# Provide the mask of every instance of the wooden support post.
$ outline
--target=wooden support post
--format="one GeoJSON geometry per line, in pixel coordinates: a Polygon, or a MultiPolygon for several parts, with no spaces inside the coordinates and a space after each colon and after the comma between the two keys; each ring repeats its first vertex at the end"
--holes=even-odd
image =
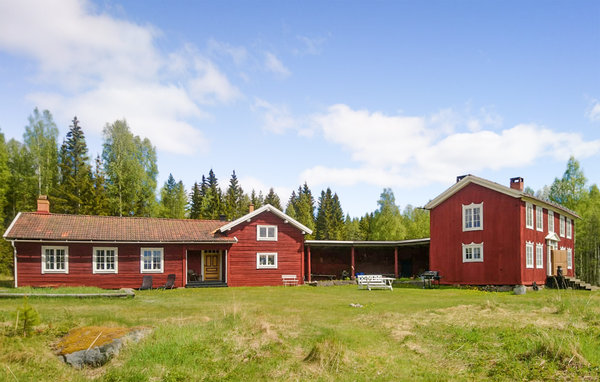
{"type": "Polygon", "coordinates": [[[182,249],[182,277],[181,279],[182,285],[180,286],[185,287],[187,283],[187,250],[184,246],[182,249]]]}
{"type": "Polygon", "coordinates": [[[394,247],[394,272],[395,278],[398,278],[399,276],[398,257],[398,247],[394,247]]]}
{"type": "Polygon", "coordinates": [[[305,255],[304,248],[304,244],[303,242],[301,251],[302,251],[301,261],[300,278],[301,282],[304,283],[305,277],[305,255]]]}
{"type": "Polygon", "coordinates": [[[353,247],[351,247],[351,279],[354,280],[355,278],[355,248],[353,247]]]}
{"type": "Polygon", "coordinates": [[[311,253],[310,246],[307,246],[307,256],[308,270],[307,268],[308,274],[308,281],[311,282],[311,272],[312,274],[311,267],[311,253]]]}

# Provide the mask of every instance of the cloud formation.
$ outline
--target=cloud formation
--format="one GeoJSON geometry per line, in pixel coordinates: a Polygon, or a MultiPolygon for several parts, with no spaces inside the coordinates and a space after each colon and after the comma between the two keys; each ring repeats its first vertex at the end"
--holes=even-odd
{"type": "Polygon", "coordinates": [[[271,52],[265,52],[265,59],[264,63],[266,70],[272,72],[277,75],[281,77],[288,77],[291,73],[289,69],[271,52]]]}
{"type": "MultiPolygon", "coordinates": [[[[34,81],[52,86],[55,91],[30,94],[28,98],[41,107],[50,109],[60,117],[68,120],[76,113],[90,130],[100,131],[106,122],[127,117],[133,133],[150,138],[159,149],[179,153],[189,153],[206,146],[203,134],[192,125],[193,121],[204,118],[209,114],[201,106],[231,102],[243,96],[212,61],[200,54],[191,46],[186,46],[182,51],[168,54],[160,51],[155,45],[155,41],[162,33],[150,25],[140,25],[97,12],[91,2],[84,0],[55,0],[41,1],[23,0],[15,2],[0,2],[0,50],[29,58],[37,64],[34,81]]],[[[228,49],[234,60],[242,60],[244,53],[234,49],[228,49]]]]}
{"type": "Polygon", "coordinates": [[[600,122],[600,101],[595,99],[591,101],[591,105],[588,112],[587,113],[587,117],[593,122],[600,122]]]}
{"type": "Polygon", "coordinates": [[[566,161],[570,155],[583,158],[598,154],[600,150],[600,140],[585,141],[579,133],[556,132],[535,124],[521,124],[499,131],[499,119],[481,112],[481,118],[469,116],[463,117],[449,109],[429,117],[396,115],[392,116],[366,110],[355,110],[344,104],[329,106],[326,113],[314,116],[313,121],[317,129],[328,141],[337,144],[350,153],[355,165],[342,168],[318,166],[305,170],[300,177],[312,184],[332,184],[351,185],[364,182],[379,186],[410,187],[425,185],[434,182],[446,183],[449,174],[475,173],[488,169],[494,170],[529,165],[541,158],[548,157],[566,161]]]}

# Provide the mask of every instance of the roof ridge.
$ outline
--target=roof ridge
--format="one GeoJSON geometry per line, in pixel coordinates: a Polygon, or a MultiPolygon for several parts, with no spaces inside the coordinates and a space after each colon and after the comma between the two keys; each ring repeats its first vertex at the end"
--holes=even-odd
{"type": "Polygon", "coordinates": [[[22,214],[31,215],[55,216],[78,217],[106,218],[132,219],[137,219],[141,220],[144,219],[161,220],[165,221],[169,220],[174,221],[188,221],[207,222],[224,223],[228,222],[214,219],[196,219],[186,218],[182,219],[172,218],[152,217],[138,216],[125,216],[103,215],[76,214],[56,213],[48,213],[41,214],[35,211],[27,211],[25,212],[21,212],[22,214]]]}

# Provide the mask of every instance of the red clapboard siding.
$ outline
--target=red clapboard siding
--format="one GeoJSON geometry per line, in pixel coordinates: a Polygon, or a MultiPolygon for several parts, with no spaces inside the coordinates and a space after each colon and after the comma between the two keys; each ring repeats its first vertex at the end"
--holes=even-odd
{"type": "Polygon", "coordinates": [[[228,253],[227,262],[229,276],[227,281],[229,286],[251,286],[282,285],[281,275],[286,274],[295,275],[300,281],[302,273],[302,263],[304,236],[298,228],[286,223],[282,219],[270,212],[266,212],[254,217],[250,223],[242,223],[226,233],[228,237],[236,237],[239,241],[232,246],[228,253]],[[257,269],[256,264],[257,252],[276,252],[278,256],[278,269],[257,269]],[[276,225],[278,229],[278,241],[257,241],[256,225],[276,225]]]}
{"type": "Polygon", "coordinates": [[[500,285],[505,284],[510,285],[519,284],[521,280],[520,267],[520,210],[521,200],[472,183],[457,192],[432,210],[430,217],[431,240],[430,245],[430,269],[439,271],[442,276],[442,283],[453,284],[493,284],[500,285]],[[462,205],[477,204],[483,202],[483,231],[462,232],[462,205]],[[468,244],[484,242],[483,262],[462,263],[462,244],[468,244]]]}

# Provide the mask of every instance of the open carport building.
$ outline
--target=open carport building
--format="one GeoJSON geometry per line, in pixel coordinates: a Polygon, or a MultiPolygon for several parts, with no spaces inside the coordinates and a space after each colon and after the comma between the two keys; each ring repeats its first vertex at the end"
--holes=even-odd
{"type": "Polygon", "coordinates": [[[314,279],[341,278],[345,275],[354,278],[357,273],[374,274],[380,274],[392,277],[409,277],[416,276],[429,269],[429,238],[395,241],[347,241],[325,240],[306,240],[304,244],[305,250],[305,273],[309,282],[314,279]]]}

